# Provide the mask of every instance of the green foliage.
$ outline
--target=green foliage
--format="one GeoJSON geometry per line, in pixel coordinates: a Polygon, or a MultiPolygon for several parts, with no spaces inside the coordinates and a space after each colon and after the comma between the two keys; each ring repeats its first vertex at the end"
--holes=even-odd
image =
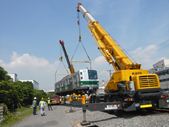
{"type": "Polygon", "coordinates": [[[34,97],[37,97],[37,100],[40,101],[42,97],[46,100],[47,100],[47,94],[42,90],[38,90],[34,89],[33,92],[34,97]]]}
{"type": "Polygon", "coordinates": [[[30,82],[24,82],[16,81],[18,82],[13,82],[9,80],[11,78],[8,78],[7,73],[1,66],[0,69],[0,103],[2,103],[6,104],[10,112],[11,111],[15,111],[18,107],[31,105],[32,103],[33,97],[35,97],[35,95],[38,99],[39,101],[43,96],[43,98],[47,98],[47,94],[42,90],[37,90],[33,88],[33,84],[30,82]]]}
{"type": "Polygon", "coordinates": [[[54,96],[55,96],[55,92],[48,92],[47,94],[50,98],[54,96]]]}
{"type": "Polygon", "coordinates": [[[0,95],[1,101],[0,101],[1,103],[5,103],[8,107],[10,111],[14,111],[18,106],[19,102],[18,92],[14,89],[13,84],[12,82],[6,81],[1,81],[0,84],[0,95]]]}
{"type": "Polygon", "coordinates": [[[33,86],[31,82],[22,82],[18,81],[14,83],[13,86],[14,88],[18,93],[20,104],[24,106],[27,105],[31,105],[33,97],[33,86]]]}
{"type": "Polygon", "coordinates": [[[7,71],[5,71],[1,66],[0,69],[0,81],[6,80],[10,80],[11,78],[7,75],[7,71]]]}

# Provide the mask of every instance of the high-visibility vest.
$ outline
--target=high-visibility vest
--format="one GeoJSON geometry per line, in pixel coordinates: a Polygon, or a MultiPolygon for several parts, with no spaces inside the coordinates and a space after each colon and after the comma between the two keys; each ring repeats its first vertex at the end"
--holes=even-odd
{"type": "Polygon", "coordinates": [[[51,104],[51,102],[49,98],[48,100],[48,104],[51,104]]]}
{"type": "Polygon", "coordinates": [[[45,102],[44,101],[40,101],[39,104],[40,107],[44,108],[45,106],[45,102]]]}
{"type": "Polygon", "coordinates": [[[82,95],[82,99],[81,102],[83,105],[86,104],[86,96],[84,95],[82,95]]]}

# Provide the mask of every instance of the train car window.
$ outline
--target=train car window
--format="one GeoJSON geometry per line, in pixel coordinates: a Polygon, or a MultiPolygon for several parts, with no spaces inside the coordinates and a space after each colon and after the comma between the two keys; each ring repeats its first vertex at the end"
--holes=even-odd
{"type": "Polygon", "coordinates": [[[82,72],[80,72],[80,75],[82,75],[82,72]]]}
{"type": "Polygon", "coordinates": [[[95,70],[88,70],[88,73],[89,79],[97,79],[97,71],[95,70]]]}

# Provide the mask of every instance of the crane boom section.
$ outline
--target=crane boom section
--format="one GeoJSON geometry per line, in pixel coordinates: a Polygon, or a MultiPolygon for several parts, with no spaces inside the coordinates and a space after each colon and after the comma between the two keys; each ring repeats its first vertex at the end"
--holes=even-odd
{"type": "Polygon", "coordinates": [[[75,72],[73,65],[71,64],[66,50],[64,44],[65,43],[61,40],[59,41],[60,43],[62,48],[67,62],[68,66],[69,69],[71,74],[74,74],[75,72]]]}
{"type": "Polygon", "coordinates": [[[79,3],[77,8],[83,15],[87,21],[88,22],[88,26],[92,34],[96,40],[99,50],[101,51],[107,61],[111,64],[112,64],[115,70],[119,70],[136,69],[140,69],[140,64],[136,64],[124,53],[120,47],[104,29],[99,23],[99,22],[95,20],[91,14],[79,3]]]}

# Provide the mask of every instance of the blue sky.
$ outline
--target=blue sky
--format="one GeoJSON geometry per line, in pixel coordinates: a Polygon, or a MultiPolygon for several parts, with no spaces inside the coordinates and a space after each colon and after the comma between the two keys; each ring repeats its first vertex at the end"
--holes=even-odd
{"type": "MultiPolygon", "coordinates": [[[[57,75],[57,81],[66,73],[63,66],[58,59],[61,54],[61,49],[58,43],[60,39],[64,40],[70,57],[71,57],[75,50],[78,40],[77,13],[76,8],[78,0],[14,0],[0,0],[0,65],[4,67],[9,73],[17,73],[19,79],[34,79],[40,82],[40,88],[47,90],[52,89],[55,81],[54,75],[57,75]]],[[[169,0],[103,0],[81,0],[82,3],[101,24],[127,53],[135,61],[142,64],[143,68],[149,69],[152,65],[152,64],[163,58],[169,59],[169,53],[168,49],[169,45],[169,0]]],[[[108,73],[106,70],[113,68],[107,64],[98,50],[95,41],[92,37],[90,31],[88,30],[86,21],[81,17],[82,43],[84,44],[92,61],[93,68],[98,70],[100,76],[100,80],[104,79],[104,80],[108,79],[108,73]]],[[[78,53],[74,56],[74,60],[88,59],[80,46],[76,52],[78,53]]],[[[89,67],[85,64],[75,64],[76,71],[77,69],[89,67]]]]}

